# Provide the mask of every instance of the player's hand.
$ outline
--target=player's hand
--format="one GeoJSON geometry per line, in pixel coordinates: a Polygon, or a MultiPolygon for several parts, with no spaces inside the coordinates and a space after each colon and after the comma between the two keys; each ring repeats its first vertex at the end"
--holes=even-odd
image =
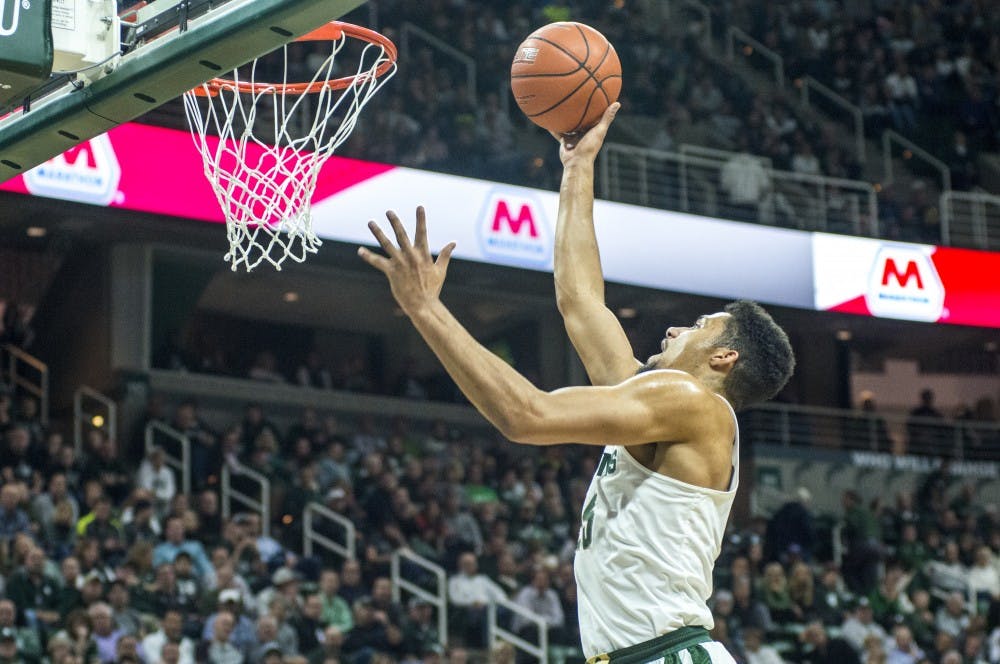
{"type": "Polygon", "coordinates": [[[578,161],[585,161],[593,163],[602,146],[609,128],[621,106],[618,101],[608,107],[598,123],[583,133],[577,134],[558,134],[554,132],[549,133],[560,142],[560,158],[564,166],[569,166],[578,161]]]}
{"type": "Polygon", "coordinates": [[[436,260],[432,257],[427,244],[426,218],[424,209],[421,205],[416,211],[416,234],[412,244],[398,216],[392,211],[387,211],[386,215],[396,237],[396,245],[389,239],[375,221],[370,221],[368,227],[384,251],[386,256],[379,255],[364,247],[359,248],[358,253],[363,260],[385,274],[389,281],[393,296],[404,312],[410,315],[438,299],[446,274],[455,243],[450,243],[441,250],[436,260]]]}

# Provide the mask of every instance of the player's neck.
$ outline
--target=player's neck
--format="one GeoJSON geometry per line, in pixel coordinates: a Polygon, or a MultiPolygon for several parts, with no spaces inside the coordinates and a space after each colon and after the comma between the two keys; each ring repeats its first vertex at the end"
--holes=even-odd
{"type": "Polygon", "coordinates": [[[700,367],[689,369],[684,369],[704,385],[706,389],[725,398],[726,394],[723,386],[726,375],[712,369],[706,366],[698,366],[700,367]]]}

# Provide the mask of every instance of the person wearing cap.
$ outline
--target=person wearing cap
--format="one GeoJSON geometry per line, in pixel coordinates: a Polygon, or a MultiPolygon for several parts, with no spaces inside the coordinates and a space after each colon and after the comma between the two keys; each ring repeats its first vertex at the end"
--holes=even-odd
{"type": "Polygon", "coordinates": [[[18,655],[19,650],[14,629],[7,627],[0,629],[0,664],[20,664],[28,661],[18,655]]]}
{"type": "Polygon", "coordinates": [[[281,664],[284,660],[284,654],[277,643],[267,644],[267,645],[260,657],[260,658],[255,661],[259,664],[281,664]]]}
{"type": "Polygon", "coordinates": [[[83,578],[82,584],[80,587],[80,600],[79,605],[85,608],[89,607],[100,600],[104,593],[105,576],[99,571],[95,569],[88,572],[83,578]]]}
{"type": "Polygon", "coordinates": [[[168,644],[172,643],[178,645],[178,664],[194,664],[195,644],[183,634],[183,617],[180,611],[172,609],[166,612],[160,622],[160,629],[147,635],[142,641],[142,650],[145,654],[148,661],[154,663],[160,661],[163,649],[168,644]]]}
{"type": "Polygon", "coordinates": [[[138,541],[148,542],[155,546],[160,540],[162,529],[154,512],[153,503],[143,496],[133,503],[131,511],[131,519],[126,522],[123,527],[126,542],[130,547],[138,541]]]}
{"type": "Polygon", "coordinates": [[[432,605],[426,600],[415,595],[409,600],[407,619],[404,624],[402,651],[407,655],[421,657],[428,652],[432,652],[440,647],[439,642],[439,635],[432,605]]]}
{"type": "Polygon", "coordinates": [[[859,653],[863,651],[865,639],[870,635],[874,635],[884,642],[889,637],[881,625],[874,621],[874,614],[870,602],[867,597],[862,596],[857,599],[855,608],[844,622],[841,628],[842,637],[859,653]]]}
{"type": "Polygon", "coordinates": [[[219,593],[218,609],[205,620],[202,635],[203,640],[210,641],[215,633],[215,622],[220,616],[227,615],[231,617],[233,624],[226,630],[229,635],[229,642],[245,655],[256,642],[254,622],[244,613],[241,594],[233,589],[226,589],[219,593]]]}
{"type": "Polygon", "coordinates": [[[298,606],[298,595],[300,582],[299,575],[289,567],[281,567],[272,574],[271,581],[271,586],[266,588],[259,593],[256,600],[258,615],[267,613],[271,600],[277,595],[281,595],[293,606],[298,606]]]}

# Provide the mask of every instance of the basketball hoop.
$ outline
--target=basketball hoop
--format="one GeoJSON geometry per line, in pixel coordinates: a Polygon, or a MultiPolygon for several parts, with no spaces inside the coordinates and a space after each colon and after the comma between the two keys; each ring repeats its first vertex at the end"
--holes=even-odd
{"type": "Polygon", "coordinates": [[[303,262],[309,254],[316,253],[322,242],[312,229],[311,201],[322,165],[350,135],[364,106],[396,70],[396,45],[378,32],[335,20],[293,42],[331,42],[331,51],[308,82],[289,82],[289,45],[283,46],[281,84],[257,81],[259,58],[247,64],[248,78],[235,69],[229,78],[215,78],[184,94],[185,110],[195,143],[203,159],[205,173],[224,212],[230,249],[225,258],[235,272],[241,264],[250,271],[266,260],[279,270],[286,259],[303,262]],[[354,75],[335,77],[335,60],[350,39],[365,42],[354,75]]]}

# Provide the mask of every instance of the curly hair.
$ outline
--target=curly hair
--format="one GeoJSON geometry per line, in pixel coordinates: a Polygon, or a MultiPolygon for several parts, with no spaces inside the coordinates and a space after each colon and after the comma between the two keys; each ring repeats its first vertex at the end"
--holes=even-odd
{"type": "Polygon", "coordinates": [[[739,357],[723,384],[727,397],[737,411],[771,398],[781,390],[792,375],[795,364],[794,354],[787,335],[761,306],[751,301],[741,300],[728,304],[724,309],[730,316],[726,323],[726,328],[717,341],[717,345],[738,351],[739,357]]]}

